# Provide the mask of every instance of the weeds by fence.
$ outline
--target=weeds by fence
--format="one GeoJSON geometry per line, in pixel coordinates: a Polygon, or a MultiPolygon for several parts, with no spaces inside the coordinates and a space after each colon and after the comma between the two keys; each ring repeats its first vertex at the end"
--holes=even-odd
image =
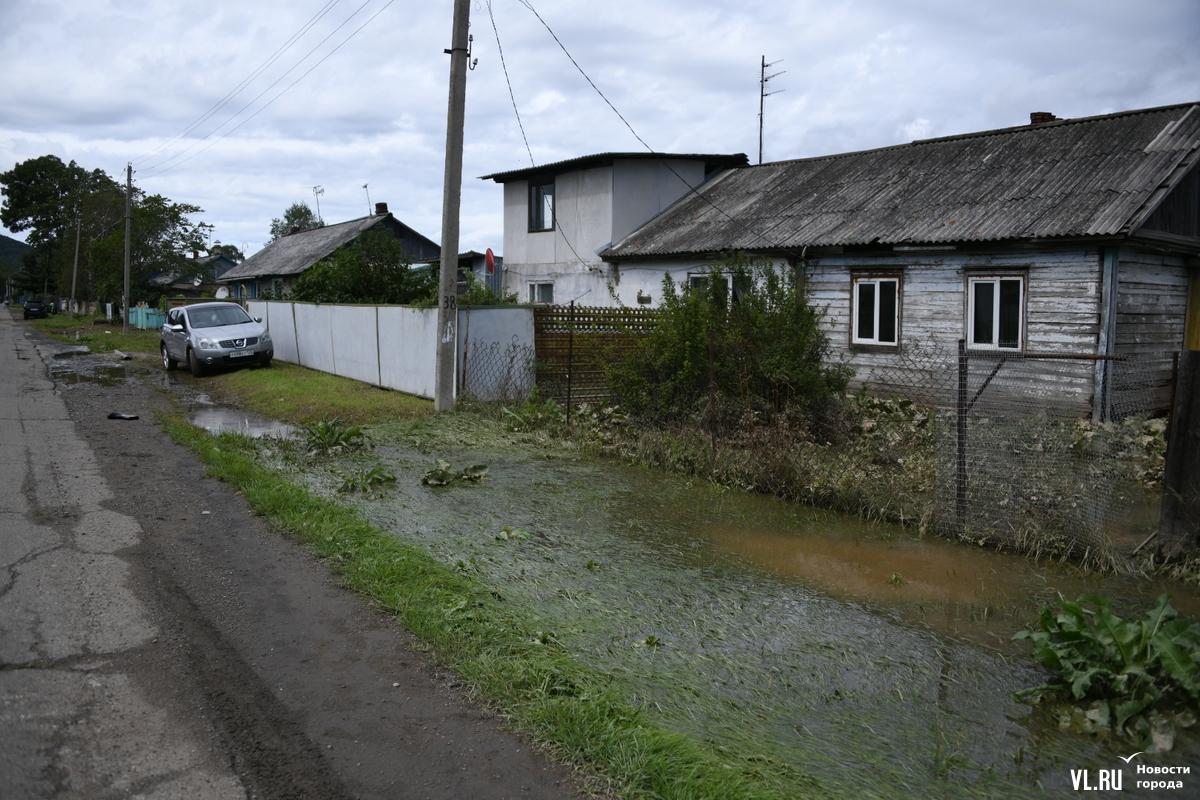
{"type": "MultiPolygon", "coordinates": [[[[744,385],[739,393],[701,391],[672,413],[631,418],[604,402],[608,393],[602,385],[568,377],[580,362],[596,374],[614,355],[613,340],[630,334],[620,319],[558,308],[540,330],[539,349],[551,333],[559,338],[535,369],[529,349],[495,344],[471,350],[464,389],[470,397],[502,401],[513,411],[528,396],[536,377],[543,398],[560,397],[550,412],[518,413],[510,419],[552,425],[601,452],[765,493],[879,519],[917,525],[950,537],[1032,553],[1060,556],[1113,568],[1122,558],[1111,542],[1143,534],[1136,519],[1161,493],[1165,420],[1155,417],[1169,388],[1170,355],[1134,356],[1114,361],[1031,354],[965,353],[929,343],[910,342],[874,371],[859,377],[864,390],[803,410],[744,385]],[[574,419],[568,419],[566,387],[589,386],[573,395],[574,419]],[[1102,388],[1101,404],[1092,402],[1097,374],[1102,388]]],[[[638,326],[654,324],[647,314],[638,326]]]]}

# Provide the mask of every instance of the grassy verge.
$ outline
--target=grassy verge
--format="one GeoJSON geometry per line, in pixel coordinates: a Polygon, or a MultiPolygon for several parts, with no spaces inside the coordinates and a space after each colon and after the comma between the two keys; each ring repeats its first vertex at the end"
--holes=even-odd
{"type": "Polygon", "coordinates": [[[351,425],[371,424],[389,420],[413,418],[433,414],[432,402],[406,393],[384,389],[342,377],[276,361],[270,369],[244,369],[218,374],[207,388],[215,400],[294,424],[309,424],[326,418],[340,417],[351,425]]]}
{"type": "Polygon", "coordinates": [[[65,314],[56,314],[45,319],[31,320],[27,322],[40,332],[52,338],[73,344],[84,345],[96,352],[110,352],[114,351],[158,353],[160,339],[159,330],[141,330],[133,329],[123,334],[121,321],[107,325],[94,325],[92,318],[78,315],[72,320],[65,314]]]}
{"type": "Polygon", "coordinates": [[[561,756],[599,771],[617,792],[632,798],[758,798],[797,797],[798,782],[812,798],[830,796],[813,780],[758,765],[752,769],[686,736],[665,730],[639,710],[621,699],[609,676],[586,670],[529,624],[524,614],[476,580],[436,561],[423,550],[403,544],[384,530],[371,526],[347,507],[316,497],[258,461],[253,441],[232,434],[215,438],[172,417],[163,421],[173,439],[195,451],[210,466],[210,474],[241,490],[253,507],[327,561],[347,585],[398,617],[430,646],[435,655],[469,682],[479,696],[507,714],[515,726],[552,745],[561,756]]]}

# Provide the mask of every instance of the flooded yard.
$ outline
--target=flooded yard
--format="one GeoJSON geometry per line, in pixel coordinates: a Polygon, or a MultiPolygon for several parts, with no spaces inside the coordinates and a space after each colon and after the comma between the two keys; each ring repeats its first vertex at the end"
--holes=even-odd
{"type": "MultiPolygon", "coordinates": [[[[1112,596],[1118,613],[1140,615],[1166,587],[1145,581],[1083,576],[1065,569],[780,501],[608,461],[541,457],[506,449],[421,452],[408,446],[405,426],[373,428],[377,446],[363,464],[381,464],[399,477],[394,487],[352,502],[368,520],[467,572],[540,620],[542,641],[565,648],[588,667],[610,675],[626,697],[668,725],[747,759],[787,766],[840,794],[870,797],[1052,797],[1073,795],[1071,769],[1115,769],[1135,748],[1128,741],[1098,742],[1059,731],[1046,712],[1013,702],[1010,695],[1047,677],[1009,637],[1051,601],[1094,591],[1112,596]],[[489,464],[488,481],[429,488],[419,483],[437,456],[460,466],[489,464]]],[[[1186,735],[1169,755],[1152,757],[1155,764],[1192,764],[1200,753],[1195,737],[1186,735]]],[[[305,471],[305,482],[332,497],[340,475],[328,466],[305,471]]],[[[1199,598],[1174,586],[1176,608],[1195,615],[1199,598]]]]}
{"type": "MultiPolygon", "coordinates": [[[[793,776],[797,796],[811,785],[837,797],[1008,798],[1075,796],[1072,771],[1125,768],[1125,791],[1137,796],[1129,740],[1098,741],[1060,731],[1050,711],[1015,703],[1010,696],[1049,677],[1010,637],[1054,600],[1095,592],[1112,597],[1115,611],[1128,619],[1142,614],[1164,590],[1183,614],[1200,615],[1200,594],[1178,585],[1124,577],[1086,575],[1065,567],[983,549],[638,467],[510,442],[488,421],[492,435],[481,440],[449,423],[428,420],[371,427],[374,449],[350,458],[308,458],[285,426],[215,405],[187,380],[139,365],[96,363],[86,370],[66,366],[66,358],[51,374],[67,390],[77,381],[146,380],[182,397],[189,421],[214,433],[230,430],[265,440],[260,456],[318,494],[354,506],[364,518],[476,579],[514,609],[537,621],[536,644],[563,649],[668,728],[681,731],[728,754],[735,769],[753,772],[763,764],[793,776]],[[420,480],[439,458],[458,468],[487,463],[487,480],[426,487],[420,480]],[[375,468],[395,474],[397,481],[365,493],[338,493],[348,476],[375,468]]],[[[1200,764],[1200,738],[1188,731],[1170,754],[1137,757],[1147,767],[1200,764]]]]}

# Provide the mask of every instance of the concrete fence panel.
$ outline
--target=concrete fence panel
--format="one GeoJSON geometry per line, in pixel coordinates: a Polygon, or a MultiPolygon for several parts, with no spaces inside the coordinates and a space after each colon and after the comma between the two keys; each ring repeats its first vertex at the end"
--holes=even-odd
{"type": "Polygon", "coordinates": [[[334,355],[330,314],[331,306],[296,303],[293,307],[295,315],[295,322],[300,364],[306,367],[338,375],[334,355]]]}
{"type": "Polygon", "coordinates": [[[393,306],[383,306],[378,309],[378,345],[380,356],[380,385],[432,399],[435,392],[437,309],[421,309],[393,306]]]}
{"type": "Polygon", "coordinates": [[[336,306],[327,306],[330,323],[331,345],[337,375],[380,386],[381,380],[377,325],[378,308],[371,306],[336,306]]]}

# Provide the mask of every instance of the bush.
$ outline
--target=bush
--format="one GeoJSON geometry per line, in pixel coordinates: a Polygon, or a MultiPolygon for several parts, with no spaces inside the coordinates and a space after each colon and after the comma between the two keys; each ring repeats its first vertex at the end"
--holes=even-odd
{"type": "Polygon", "coordinates": [[[850,372],[844,367],[827,367],[822,361],[828,354],[828,340],[819,325],[819,310],[811,307],[809,295],[797,271],[751,261],[736,253],[713,263],[693,286],[677,286],[668,274],[663,281],[663,298],[656,327],[641,339],[631,355],[610,359],[608,379],[621,405],[632,414],[668,417],[688,414],[707,401],[714,382],[717,393],[742,400],[758,399],[778,410],[790,407],[814,408],[844,391],[850,372]]]}

